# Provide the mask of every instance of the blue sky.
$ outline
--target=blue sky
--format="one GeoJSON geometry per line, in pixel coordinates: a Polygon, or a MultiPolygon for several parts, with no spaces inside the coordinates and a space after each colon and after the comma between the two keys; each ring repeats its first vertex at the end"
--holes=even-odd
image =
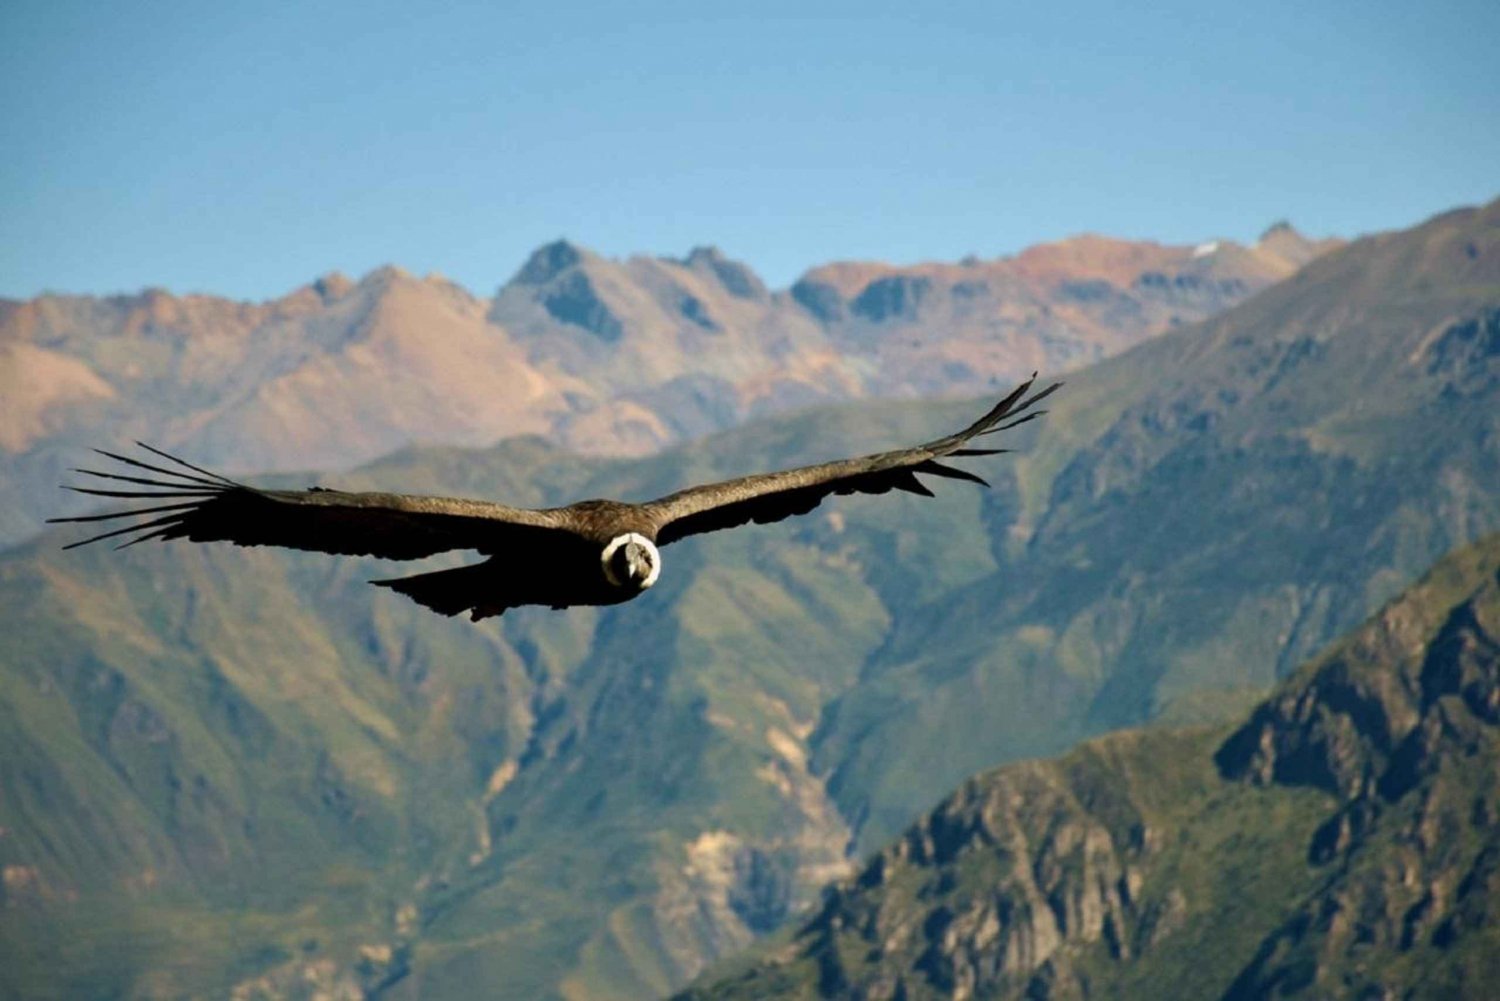
{"type": "Polygon", "coordinates": [[[1311,234],[1352,234],[1408,225],[1440,210],[1500,196],[1500,2],[1232,3],[734,4],[89,3],[6,0],[0,4],[0,295],[131,291],[148,285],[258,299],[280,295],[331,269],[357,275],[385,262],[443,274],[488,295],[541,243],[563,235],[609,255],[680,253],[713,242],[782,287],[808,266],[834,259],[876,258],[901,262],[1004,254],[1082,230],[1184,243],[1219,236],[1248,240],[1283,216],[1311,234]]]}

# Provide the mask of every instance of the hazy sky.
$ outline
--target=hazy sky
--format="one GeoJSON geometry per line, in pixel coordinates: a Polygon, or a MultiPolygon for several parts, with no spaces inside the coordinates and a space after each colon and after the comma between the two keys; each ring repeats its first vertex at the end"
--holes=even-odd
{"type": "Polygon", "coordinates": [[[1185,243],[1222,235],[1247,241],[1282,216],[1316,236],[1407,226],[1442,209],[1500,196],[1500,3],[1484,0],[1125,3],[819,4],[118,3],[0,0],[0,295],[125,291],[151,285],[253,298],[277,296],[331,269],[357,275],[383,262],[444,274],[484,295],[506,280],[535,246],[561,234],[609,255],[682,253],[711,242],[783,287],[807,266],[837,258],[924,259],[994,256],[1083,230],[1185,243]]]}

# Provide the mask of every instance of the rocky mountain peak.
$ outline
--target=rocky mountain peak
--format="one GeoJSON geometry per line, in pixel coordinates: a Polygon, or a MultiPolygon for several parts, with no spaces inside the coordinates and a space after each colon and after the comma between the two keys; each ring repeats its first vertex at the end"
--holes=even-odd
{"type": "Polygon", "coordinates": [[[515,284],[528,285],[542,285],[553,281],[565,272],[579,265],[584,259],[586,252],[568,240],[560,238],[535,250],[511,281],[515,284]]]}
{"type": "Polygon", "coordinates": [[[721,249],[713,244],[693,246],[682,262],[689,266],[727,261],[728,259],[721,249]]]}
{"type": "Polygon", "coordinates": [[[1293,267],[1299,267],[1330,250],[1342,245],[1343,241],[1335,238],[1313,239],[1303,234],[1286,220],[1280,220],[1268,227],[1260,236],[1252,249],[1280,260],[1293,267]]]}
{"type": "Polygon", "coordinates": [[[759,300],[768,297],[768,291],[762,281],[748,265],[728,257],[715,245],[694,246],[682,263],[692,270],[709,275],[732,295],[744,299],[759,300]]]}
{"type": "Polygon", "coordinates": [[[357,287],[367,289],[377,289],[387,287],[397,282],[412,279],[412,275],[401,267],[391,264],[384,264],[370,271],[359,280],[357,287]]]}
{"type": "Polygon", "coordinates": [[[317,278],[311,285],[312,290],[326,303],[336,300],[347,294],[355,287],[355,283],[345,275],[337,271],[332,271],[317,278]]]}
{"type": "Polygon", "coordinates": [[[1258,239],[1262,241],[1281,235],[1288,235],[1301,236],[1289,220],[1281,219],[1273,223],[1264,230],[1258,239]]]}

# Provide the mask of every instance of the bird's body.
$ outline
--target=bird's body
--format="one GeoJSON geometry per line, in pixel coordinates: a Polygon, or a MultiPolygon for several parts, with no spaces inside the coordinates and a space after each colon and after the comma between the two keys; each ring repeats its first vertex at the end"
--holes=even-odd
{"type": "Polygon", "coordinates": [[[661,556],[653,541],[637,530],[650,527],[638,516],[635,506],[607,500],[588,500],[557,510],[560,520],[581,526],[577,543],[561,538],[548,545],[546,554],[527,554],[517,561],[498,554],[481,563],[374,583],[397,591],[444,615],[468,611],[475,621],[527,603],[559,608],[581,605],[603,606],[629,601],[654,584],[661,571],[661,556]]]}
{"type": "Polygon", "coordinates": [[[451,550],[474,549],[490,558],[480,563],[373,583],[395,590],[444,615],[468,612],[475,621],[523,605],[612,605],[634,598],[655,583],[663,569],[660,548],[687,536],[754,522],[770,522],[810,511],[829,495],[899,490],[932,497],[917,473],[985,483],[972,473],[939,463],[940,458],[994,454],[1000,450],[964,448],[972,438],[1012,427],[1040,415],[1041,411],[1023,412],[1057,388],[1056,384],[1027,398],[1034,376],[964,431],[912,448],[692,487],[641,505],[599,498],[552,509],[523,509],[482,501],[381,493],[351,493],[323,488],[300,491],[261,490],[237,483],[147,446],[141,447],[181,468],[169,468],[105,452],[101,454],[154,476],[78,470],[101,479],[151,487],[151,491],[70,487],[80,492],[109,497],[168,501],[161,505],[53,521],[90,522],[140,515],[162,516],[74,543],[73,546],[139,531],[125,546],[155,538],[276,546],[338,554],[413,560],[451,550]]]}

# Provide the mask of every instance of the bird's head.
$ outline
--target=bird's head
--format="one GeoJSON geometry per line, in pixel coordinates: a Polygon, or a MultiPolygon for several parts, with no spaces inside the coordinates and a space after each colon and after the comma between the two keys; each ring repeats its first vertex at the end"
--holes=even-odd
{"type": "Polygon", "coordinates": [[[637,533],[628,533],[612,539],[603,551],[601,558],[605,577],[613,586],[638,590],[643,590],[653,585],[660,573],[661,561],[658,549],[650,540],[637,533]]]}

